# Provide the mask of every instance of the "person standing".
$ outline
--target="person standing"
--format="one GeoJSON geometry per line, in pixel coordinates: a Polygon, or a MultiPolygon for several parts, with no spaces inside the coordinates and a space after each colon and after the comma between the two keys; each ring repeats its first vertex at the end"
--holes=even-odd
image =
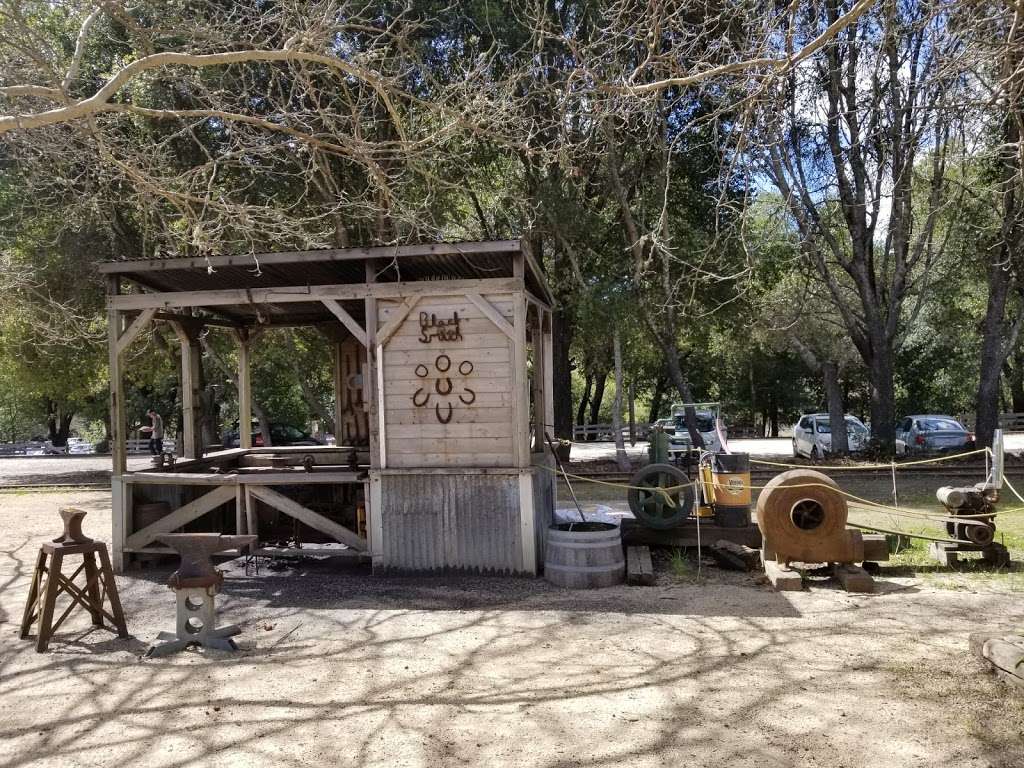
{"type": "Polygon", "coordinates": [[[147,416],[151,419],[151,426],[145,426],[141,427],[141,431],[150,433],[149,448],[152,455],[156,456],[162,454],[163,450],[163,441],[164,431],[162,418],[154,409],[150,408],[147,412],[147,416]]]}

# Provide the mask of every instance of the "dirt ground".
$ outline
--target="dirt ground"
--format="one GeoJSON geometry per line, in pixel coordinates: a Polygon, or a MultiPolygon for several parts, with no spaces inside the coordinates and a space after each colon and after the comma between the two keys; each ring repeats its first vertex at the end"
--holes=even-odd
{"type": "Polygon", "coordinates": [[[850,595],[821,581],[802,593],[773,593],[750,576],[703,569],[701,580],[666,567],[653,588],[621,587],[585,593],[562,591],[539,580],[487,577],[375,578],[362,568],[318,563],[246,576],[239,562],[228,563],[221,618],[243,625],[242,650],[236,655],[192,652],[153,661],[142,656],[158,632],[173,627],[173,605],[164,570],[133,571],[117,579],[133,637],[125,642],[90,626],[84,613],[72,617],[44,655],[16,633],[38,544],[59,531],[56,507],[71,503],[89,510],[85,531],[103,539],[109,530],[109,494],[101,492],[0,494],[0,765],[5,766],[573,766],[727,766],[856,768],[860,766],[1024,766],[1024,697],[1005,688],[967,654],[967,635],[978,629],[1014,630],[1024,627],[1024,603],[1004,582],[982,579],[957,589],[939,588],[904,568],[882,572],[875,595],[850,595]]]}

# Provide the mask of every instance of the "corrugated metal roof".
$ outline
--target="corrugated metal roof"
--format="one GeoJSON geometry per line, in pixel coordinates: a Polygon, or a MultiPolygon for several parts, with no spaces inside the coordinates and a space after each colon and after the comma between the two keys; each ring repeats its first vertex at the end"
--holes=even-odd
{"type": "MultiPolygon", "coordinates": [[[[523,251],[521,241],[511,240],[394,246],[184,258],[128,259],[100,264],[100,272],[136,283],[149,291],[168,293],[199,291],[356,284],[365,282],[368,262],[375,271],[375,281],[379,283],[453,279],[479,279],[511,277],[513,273],[513,256],[523,251]]],[[[272,322],[316,322],[333,320],[333,316],[318,302],[304,303],[283,303],[272,309],[250,303],[222,306],[212,310],[232,319],[247,320],[261,315],[272,322]]],[[[539,267],[527,256],[526,282],[528,290],[545,302],[552,301],[539,267]]],[[[353,315],[364,315],[359,301],[346,306],[353,315]]]]}

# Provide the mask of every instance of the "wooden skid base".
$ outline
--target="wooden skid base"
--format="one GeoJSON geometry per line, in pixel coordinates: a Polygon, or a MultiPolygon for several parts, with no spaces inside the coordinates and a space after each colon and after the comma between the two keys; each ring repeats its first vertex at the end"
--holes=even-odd
{"type": "MultiPolygon", "coordinates": [[[[657,530],[649,528],[631,518],[624,518],[621,523],[623,544],[627,546],[639,545],[654,546],[697,547],[697,523],[692,521],[678,527],[666,530],[657,530]]],[[[754,548],[760,548],[762,543],[761,532],[755,524],[739,528],[726,528],[715,525],[710,520],[700,522],[700,540],[702,545],[709,546],[720,540],[724,540],[754,548]]]]}
{"type": "Polygon", "coordinates": [[[833,564],[833,575],[848,592],[874,593],[874,581],[870,574],[861,567],[850,564],[833,564]]]}
{"type": "Polygon", "coordinates": [[[631,546],[626,548],[627,572],[627,584],[635,586],[649,586],[654,584],[655,579],[649,546],[631,546]]]}
{"type": "Polygon", "coordinates": [[[803,587],[803,581],[801,573],[773,560],[765,560],[763,563],[766,575],[776,591],[801,591],[803,587]]]}
{"type": "Polygon", "coordinates": [[[1007,548],[1002,544],[995,542],[985,546],[940,542],[933,542],[929,548],[929,553],[933,559],[946,566],[956,566],[959,561],[958,554],[964,552],[982,552],[982,561],[994,567],[1004,567],[1010,564],[1010,557],[1007,548]]]}

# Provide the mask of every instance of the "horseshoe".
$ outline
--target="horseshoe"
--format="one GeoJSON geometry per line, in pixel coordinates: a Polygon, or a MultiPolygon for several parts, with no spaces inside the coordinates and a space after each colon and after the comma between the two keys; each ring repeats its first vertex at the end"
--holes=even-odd
{"type": "Polygon", "coordinates": [[[474,369],[474,366],[472,362],[467,360],[463,360],[459,365],[458,370],[461,375],[468,375],[472,373],[474,369]],[[467,365],[468,369],[464,370],[467,365]]]}
{"type": "Polygon", "coordinates": [[[418,396],[424,391],[423,388],[420,388],[413,394],[412,399],[414,406],[418,407],[422,407],[426,405],[429,401],[431,393],[427,392],[425,397],[422,402],[418,400],[418,396]]]}
{"type": "Polygon", "coordinates": [[[451,360],[449,356],[442,354],[437,357],[435,361],[435,366],[439,372],[447,372],[451,367],[451,360]],[[445,362],[445,367],[441,368],[441,364],[442,358],[445,362]]]}
{"type": "Polygon", "coordinates": [[[428,374],[428,368],[423,364],[418,364],[415,369],[415,375],[420,378],[425,378],[428,374]],[[420,372],[422,368],[422,373],[420,372]]]}
{"type": "Polygon", "coordinates": [[[447,417],[442,417],[440,407],[440,403],[436,403],[435,406],[436,417],[441,424],[447,424],[452,420],[453,410],[451,403],[446,404],[448,409],[447,413],[447,417]]]}
{"type": "Polygon", "coordinates": [[[475,392],[471,388],[465,387],[464,389],[466,393],[469,393],[471,399],[466,399],[464,395],[462,394],[459,395],[459,399],[463,404],[470,405],[475,402],[476,396],[475,392]]]}
{"type": "Polygon", "coordinates": [[[435,383],[435,388],[438,394],[443,395],[447,395],[451,393],[453,388],[453,384],[450,378],[445,377],[443,378],[438,378],[435,383]],[[447,388],[442,392],[441,383],[443,381],[447,383],[447,388]]]}

